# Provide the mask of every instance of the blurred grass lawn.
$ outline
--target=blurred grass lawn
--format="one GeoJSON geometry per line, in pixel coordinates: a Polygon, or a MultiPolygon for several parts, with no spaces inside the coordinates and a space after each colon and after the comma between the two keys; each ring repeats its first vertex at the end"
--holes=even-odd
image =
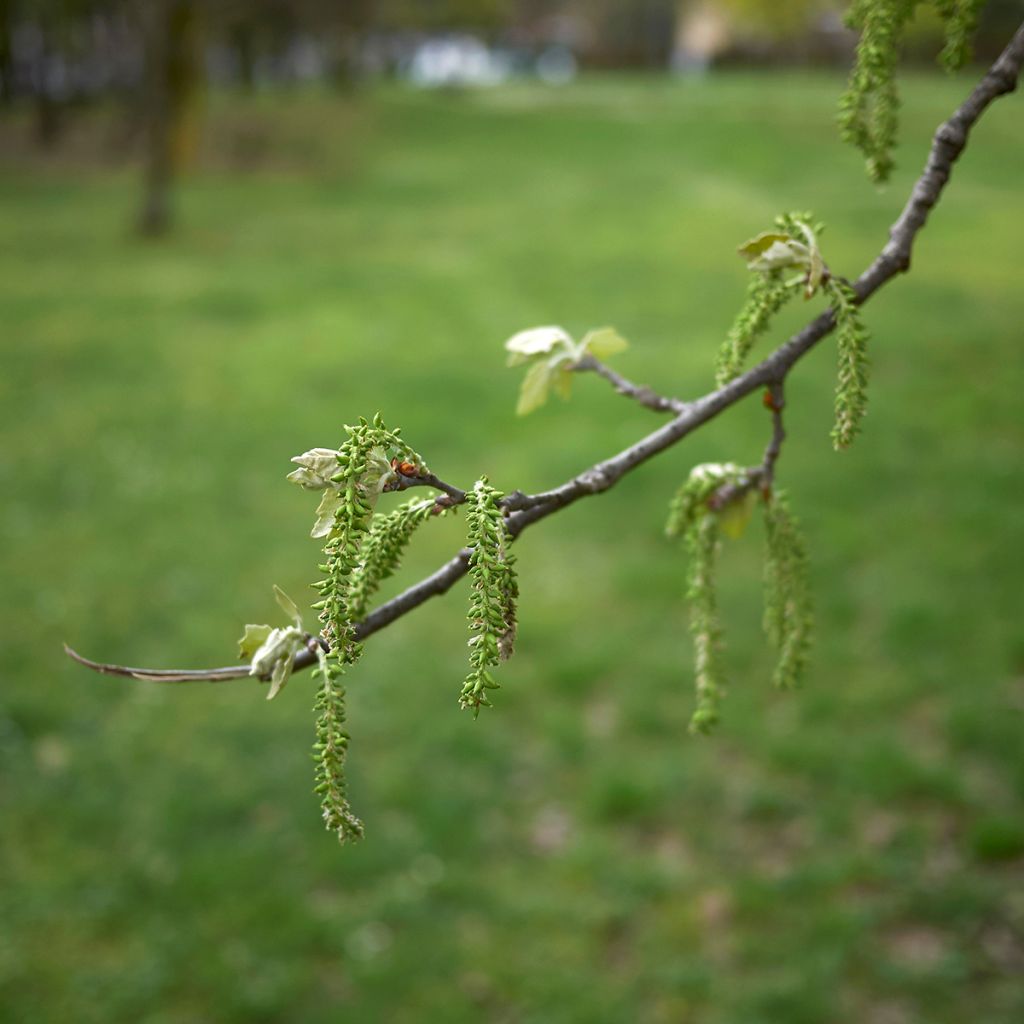
{"type": "MultiPolygon", "coordinates": [[[[0,1018],[13,1021],[766,1022],[1006,1022],[1024,1020],[1024,707],[1021,225],[1024,221],[1019,98],[1000,101],[984,120],[915,256],[914,271],[870,303],[874,375],[867,432],[850,453],[828,447],[834,351],[824,343],[794,377],[781,475],[809,536],[819,617],[814,666],[803,692],[775,694],[759,626],[759,530],[728,550],[722,566],[732,685],[720,734],[707,741],[685,733],[692,702],[681,554],[660,535],[667,496],[696,461],[759,459],[769,426],[756,398],[618,486],[531,531],[521,545],[522,630],[494,710],[475,721],[455,708],[465,653],[461,587],[374,639],[350,684],[351,796],[369,831],[360,847],[341,849],[322,829],[311,788],[309,679],[300,677],[270,706],[255,684],[176,688],[97,678],[65,661],[59,642],[129,664],[198,665],[231,662],[242,622],[273,617],[271,582],[298,596],[315,571],[311,497],[283,482],[291,454],[340,441],[340,424],[379,409],[453,482],[487,473],[500,488],[542,489],[635,439],[655,421],[592,378],[526,421],[512,417],[518,374],[503,369],[501,342],[516,329],[555,321],[575,332],[610,322],[634,342],[617,364],[629,376],[686,397],[710,387],[714,353],[746,286],[735,246],[784,209],[810,207],[827,221],[826,258],[851,277],[876,253],[921,163],[931,131],[967,91],[967,82],[924,78],[908,83],[899,171],[888,191],[874,191],[833,129],[837,78],[717,76],[699,84],[593,79],[554,93],[524,86],[465,96],[374,92],[353,103],[316,95],[211,102],[212,155],[180,195],[181,230],[155,246],[130,236],[137,177],[129,171],[7,158],[0,173],[3,616],[0,705],[0,1018]]],[[[406,583],[457,546],[459,521],[431,524],[407,561],[406,583]]]]}

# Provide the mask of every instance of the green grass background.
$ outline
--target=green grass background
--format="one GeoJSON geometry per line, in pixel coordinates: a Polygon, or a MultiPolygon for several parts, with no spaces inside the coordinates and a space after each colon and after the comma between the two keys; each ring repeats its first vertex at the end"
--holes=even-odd
{"type": "MultiPolygon", "coordinates": [[[[725,551],[721,579],[731,685],[720,731],[710,740],[686,734],[692,704],[682,551],[661,536],[667,496],[697,461],[758,461],[770,427],[756,396],[620,484],[529,531],[519,546],[523,611],[518,655],[502,672],[496,708],[475,722],[455,706],[466,654],[461,587],[374,638],[350,684],[350,791],[368,838],[343,850],[323,831],[311,792],[311,681],[300,676],[270,705],[256,683],[167,687],[96,677],[63,659],[63,639],[94,657],[158,666],[230,664],[242,622],[273,618],[272,582],[299,596],[315,573],[311,496],[284,483],[290,455],[340,441],[342,423],[381,410],[446,478],[464,485],[485,472],[499,488],[544,489],[639,437],[658,419],[582,377],[568,407],[556,401],[525,421],[512,416],[519,373],[503,369],[501,342],[517,329],[553,321],[575,332],[613,323],[634,345],[616,364],[630,377],[686,398],[710,388],[715,350],[742,298],[746,280],[734,248],[782,210],[810,208],[827,221],[826,259],[854,276],[881,247],[938,123],[968,90],[967,80],[910,80],[898,170],[887,190],[874,190],[834,131],[835,78],[720,75],[698,83],[593,78],[556,92],[526,85],[469,95],[294,95],[209,100],[204,161],[179,194],[180,230],[158,245],[133,238],[137,173],[89,155],[107,128],[101,114],[81,121],[64,153],[42,161],[11,144],[0,164],[0,579],[0,1020],[23,1021],[736,1022],[1008,1022],[1024,1019],[1024,559],[1021,102],[1010,97],[986,114],[915,254],[913,273],[884,290],[865,311],[873,335],[871,408],[863,438],[845,455],[828,445],[835,352],[826,341],[793,374],[780,475],[808,534],[819,623],[813,667],[802,692],[774,693],[760,627],[760,528],[725,551]]],[[[419,536],[400,583],[414,580],[458,547],[461,520],[434,523],[419,536]]],[[[801,308],[779,325],[776,340],[813,310],[801,308]]]]}

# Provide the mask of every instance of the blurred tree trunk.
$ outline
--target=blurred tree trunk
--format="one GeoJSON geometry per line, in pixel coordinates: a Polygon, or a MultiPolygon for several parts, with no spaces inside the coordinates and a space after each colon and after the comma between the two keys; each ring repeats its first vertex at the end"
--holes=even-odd
{"type": "Polygon", "coordinates": [[[230,36],[238,62],[239,81],[244,92],[251,93],[255,91],[256,83],[256,34],[252,23],[245,21],[240,21],[231,27],[230,36]]]}
{"type": "Polygon", "coordinates": [[[7,106],[11,104],[13,100],[14,82],[13,78],[12,19],[13,12],[11,0],[0,0],[0,105],[7,106]]]}
{"type": "Polygon", "coordinates": [[[57,42],[62,27],[54,9],[43,8],[40,12],[38,23],[39,37],[39,46],[33,62],[32,77],[32,88],[35,140],[42,149],[51,149],[56,145],[64,125],[62,97],[58,94],[61,86],[59,71],[60,57],[57,42]]]}
{"type": "Polygon", "coordinates": [[[194,156],[198,134],[199,109],[202,75],[202,51],[197,0],[154,0],[147,12],[148,20],[144,27],[146,51],[146,93],[144,98],[147,144],[144,196],[139,226],[142,233],[153,236],[165,233],[171,227],[173,186],[178,175],[194,156]]]}
{"type": "Polygon", "coordinates": [[[353,89],[358,83],[362,69],[361,64],[362,48],[365,36],[372,26],[374,18],[374,6],[371,0],[350,0],[331,13],[331,20],[327,27],[330,43],[331,76],[335,85],[342,90],[353,89]]]}

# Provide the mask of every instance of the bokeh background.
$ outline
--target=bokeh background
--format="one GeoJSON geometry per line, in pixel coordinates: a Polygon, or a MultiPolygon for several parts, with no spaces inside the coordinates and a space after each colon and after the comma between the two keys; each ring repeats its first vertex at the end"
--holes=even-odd
{"type": "MultiPolygon", "coordinates": [[[[951,79],[913,60],[935,53],[934,24],[917,22],[906,75],[899,164],[889,188],[874,189],[833,125],[851,40],[829,4],[612,2],[120,3],[0,3],[0,535],[0,1020],[13,1021],[755,1022],[893,1024],[1024,1020],[1024,694],[1021,290],[1024,149],[1019,98],[1002,99],[984,118],[915,254],[913,270],[868,305],[874,375],[866,433],[841,456],[828,443],[835,352],[826,341],[792,375],[781,474],[809,538],[818,620],[813,666],[801,692],[774,693],[760,625],[760,527],[723,552],[721,581],[731,687],[716,737],[686,733],[693,702],[682,551],[661,536],[667,497],[697,461],[758,461],[769,427],[756,396],[596,499],[545,521],[519,543],[522,597],[519,654],[504,670],[496,708],[475,722],[455,706],[466,657],[462,586],[374,637],[350,683],[350,791],[368,838],[343,850],[322,828],[311,786],[311,686],[300,676],[270,705],[258,683],[164,686],[94,676],[63,658],[62,640],[93,657],[158,667],[231,664],[243,622],[273,619],[272,582],[297,596],[316,575],[311,496],[283,482],[292,454],[341,441],[343,422],[381,410],[447,479],[465,485],[484,472],[501,488],[544,489],[634,440],[658,421],[591,378],[577,379],[573,401],[514,418],[518,373],[503,368],[503,339],[529,325],[616,326],[633,344],[617,365],[630,377],[686,398],[702,393],[747,282],[734,248],[782,210],[811,208],[827,222],[826,259],[852,277],[876,254],[922,163],[932,129],[963,99],[978,68],[951,79]]],[[[388,595],[431,569],[460,544],[460,519],[423,529],[388,595]]],[[[993,4],[983,25],[979,57],[997,51],[1017,4],[993,4]]],[[[805,306],[781,320],[773,343],[813,312],[805,306]]]]}

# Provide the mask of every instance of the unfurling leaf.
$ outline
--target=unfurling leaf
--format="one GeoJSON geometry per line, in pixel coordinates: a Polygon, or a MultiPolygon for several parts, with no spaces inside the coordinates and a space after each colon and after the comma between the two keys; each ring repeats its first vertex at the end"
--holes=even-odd
{"type": "Polygon", "coordinates": [[[599,360],[604,360],[625,350],[629,347],[628,343],[614,328],[606,327],[589,331],[582,340],[580,346],[581,350],[599,360]]]}
{"type": "Polygon", "coordinates": [[[572,381],[573,374],[568,368],[567,364],[563,362],[552,369],[550,380],[551,386],[555,393],[563,400],[567,400],[571,397],[572,381]]]}
{"type": "Polygon", "coordinates": [[[546,402],[551,383],[552,369],[546,360],[533,364],[527,371],[522,383],[516,410],[517,415],[523,416],[528,414],[541,406],[546,402]]]}
{"type": "Polygon", "coordinates": [[[742,244],[738,249],[739,255],[747,261],[748,269],[761,272],[804,265],[808,258],[807,247],[787,233],[776,231],[768,231],[760,234],[742,244]]]}
{"type": "Polygon", "coordinates": [[[280,588],[275,584],[273,587],[275,598],[279,606],[292,621],[295,626],[301,629],[302,625],[301,615],[294,601],[280,588]]]}
{"type": "Polygon", "coordinates": [[[724,535],[730,539],[739,539],[745,531],[751,519],[757,498],[755,491],[749,491],[725,505],[719,513],[719,525],[724,535]]]}
{"type": "Polygon", "coordinates": [[[310,534],[312,538],[320,538],[328,536],[333,528],[336,515],[342,504],[343,498],[340,490],[328,489],[324,494],[316,511],[316,519],[310,534]]]}
{"type": "Polygon", "coordinates": [[[288,474],[286,479],[310,490],[321,490],[332,486],[331,477],[337,473],[339,467],[338,460],[339,452],[332,449],[316,448],[290,459],[300,467],[288,474]]]}
{"type": "Polygon", "coordinates": [[[811,299],[822,284],[825,272],[825,264],[817,244],[811,244],[809,248],[809,263],[807,271],[807,278],[804,291],[804,299],[811,299]]]}
{"type": "Polygon", "coordinates": [[[296,656],[305,644],[305,637],[300,627],[293,626],[282,628],[276,628],[270,631],[263,643],[253,654],[249,674],[258,677],[271,677],[271,686],[267,699],[273,699],[284,686],[291,674],[296,656]]]}
{"type": "Polygon", "coordinates": [[[685,535],[700,516],[711,513],[705,503],[720,486],[742,480],[746,471],[736,463],[704,463],[693,467],[686,481],[680,486],[669,505],[669,516],[665,530],[669,537],[685,535]]]}
{"type": "Polygon", "coordinates": [[[543,326],[518,332],[505,342],[505,347],[509,354],[507,366],[514,367],[538,356],[551,353],[561,346],[569,353],[574,348],[571,336],[562,327],[552,326],[543,326]]]}
{"type": "Polygon", "coordinates": [[[251,660],[256,651],[264,644],[272,631],[272,626],[265,624],[246,624],[244,633],[239,642],[239,656],[246,660],[251,660]]]}
{"type": "Polygon", "coordinates": [[[509,353],[508,366],[516,366],[531,362],[521,385],[516,411],[518,415],[526,415],[543,405],[552,389],[563,399],[568,399],[571,393],[573,365],[589,354],[596,359],[604,359],[626,349],[629,344],[612,328],[606,327],[590,330],[578,344],[564,329],[554,326],[546,326],[519,332],[504,344],[509,353]]]}

